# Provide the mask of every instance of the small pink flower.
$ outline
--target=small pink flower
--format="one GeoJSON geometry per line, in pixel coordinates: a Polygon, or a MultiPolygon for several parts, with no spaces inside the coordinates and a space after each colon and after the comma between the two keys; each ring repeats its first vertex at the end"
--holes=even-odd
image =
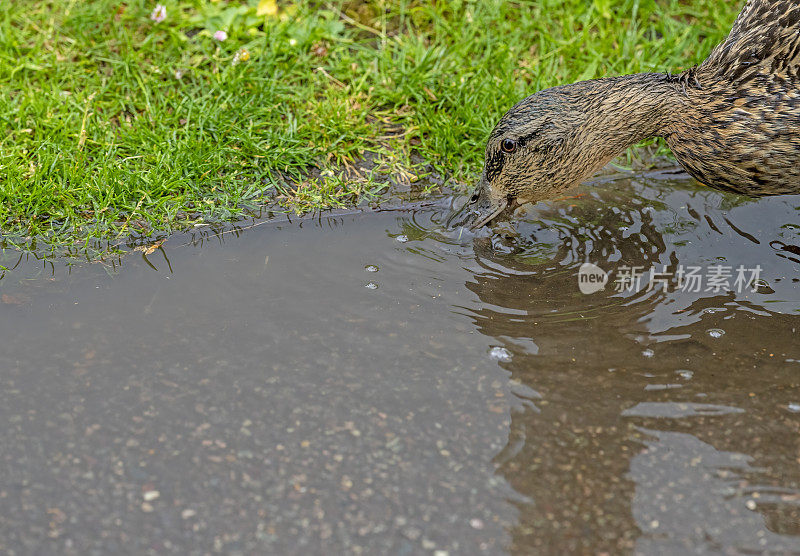
{"type": "Polygon", "coordinates": [[[153,10],[149,18],[157,23],[163,22],[166,19],[167,15],[166,7],[162,4],[158,4],[153,10]]]}
{"type": "Polygon", "coordinates": [[[225,41],[228,37],[228,33],[223,30],[218,30],[213,34],[213,38],[218,41],[225,41]]]}

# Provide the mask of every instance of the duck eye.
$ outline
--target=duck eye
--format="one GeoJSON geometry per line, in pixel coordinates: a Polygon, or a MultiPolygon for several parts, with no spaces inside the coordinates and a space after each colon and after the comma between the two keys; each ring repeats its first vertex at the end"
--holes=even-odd
{"type": "Polygon", "coordinates": [[[474,204],[475,203],[478,201],[479,197],[479,193],[477,192],[475,192],[471,197],[469,202],[474,204]]]}
{"type": "Polygon", "coordinates": [[[517,145],[515,141],[511,139],[505,138],[501,143],[501,148],[504,152],[509,153],[514,152],[517,145]]]}

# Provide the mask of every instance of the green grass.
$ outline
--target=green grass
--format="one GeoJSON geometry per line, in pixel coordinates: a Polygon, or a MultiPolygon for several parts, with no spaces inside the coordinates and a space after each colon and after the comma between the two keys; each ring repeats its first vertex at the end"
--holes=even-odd
{"type": "Polygon", "coordinates": [[[257,14],[258,1],[166,0],[167,20],[157,24],[148,17],[157,2],[138,0],[0,0],[0,229],[5,237],[43,236],[54,241],[121,238],[131,233],[165,232],[182,226],[234,218],[244,209],[277,202],[299,211],[351,204],[365,196],[380,195],[388,177],[414,182],[427,167],[467,183],[481,170],[483,142],[497,119],[517,100],[542,88],[581,79],[642,71],[680,70],[702,60],[729,29],[742,2],[711,0],[619,0],[462,1],[278,2],[278,14],[257,14]],[[229,38],[219,43],[211,35],[225,29],[229,38]]]}

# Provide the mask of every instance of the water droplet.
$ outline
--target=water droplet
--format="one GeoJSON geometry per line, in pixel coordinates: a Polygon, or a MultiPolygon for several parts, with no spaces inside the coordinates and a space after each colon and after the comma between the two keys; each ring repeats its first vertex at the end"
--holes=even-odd
{"type": "Polygon", "coordinates": [[[646,349],[642,351],[642,356],[649,358],[655,357],[654,356],[655,354],[653,350],[651,349],[646,349]]]}
{"type": "Polygon", "coordinates": [[[153,501],[159,498],[160,496],[160,492],[156,490],[148,490],[143,493],[143,497],[144,501],[149,502],[153,501]]]}
{"type": "Polygon", "coordinates": [[[693,372],[689,370],[677,370],[676,373],[677,374],[682,378],[686,380],[689,380],[693,378],[693,372]]]}
{"type": "Polygon", "coordinates": [[[408,242],[409,239],[407,235],[399,235],[395,238],[397,242],[404,243],[408,242]]]}
{"type": "Polygon", "coordinates": [[[512,355],[506,348],[502,347],[494,347],[489,350],[489,357],[494,360],[502,362],[510,362],[512,359],[512,355]]]}
{"type": "Polygon", "coordinates": [[[365,284],[365,288],[372,290],[374,290],[378,289],[379,285],[373,282],[367,282],[369,283],[365,284]]]}
{"type": "Polygon", "coordinates": [[[367,272],[377,272],[379,271],[379,267],[375,265],[367,265],[366,264],[365,269],[367,272]]]}
{"type": "Polygon", "coordinates": [[[725,331],[721,329],[712,328],[712,329],[707,330],[707,334],[711,337],[714,338],[718,338],[722,337],[725,333],[725,331]]]}
{"type": "Polygon", "coordinates": [[[796,413],[800,413],[800,403],[792,402],[793,403],[789,403],[787,407],[791,412],[796,413]]]}

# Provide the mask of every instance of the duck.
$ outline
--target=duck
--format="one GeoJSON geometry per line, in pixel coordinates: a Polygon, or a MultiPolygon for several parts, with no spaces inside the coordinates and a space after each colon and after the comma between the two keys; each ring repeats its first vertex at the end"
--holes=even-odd
{"type": "Polygon", "coordinates": [[[644,73],[595,79],[544,89],[516,103],[497,123],[486,142],[483,173],[469,200],[449,218],[448,225],[478,229],[514,212],[522,205],[560,197],[568,189],[583,182],[632,145],[651,137],[663,137],[679,164],[696,180],[713,188],[749,196],[800,194],[800,2],[796,0],[747,0],[727,37],[702,63],[679,73],[644,73]]]}

